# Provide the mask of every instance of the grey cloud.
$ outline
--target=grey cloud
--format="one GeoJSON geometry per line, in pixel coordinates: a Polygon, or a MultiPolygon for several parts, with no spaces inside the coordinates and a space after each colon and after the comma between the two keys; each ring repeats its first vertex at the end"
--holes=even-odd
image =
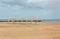
{"type": "Polygon", "coordinates": [[[56,4],[58,7],[58,3],[60,6],[59,1],[60,0],[0,0],[0,2],[11,5],[20,5],[23,6],[21,5],[27,6],[29,6],[34,7],[32,6],[41,7],[54,7],[56,4]]]}
{"type": "Polygon", "coordinates": [[[2,3],[12,6],[19,5],[17,6],[22,6],[24,8],[37,9],[47,9],[51,10],[60,9],[60,0],[0,0],[0,3],[2,3]]]}
{"type": "Polygon", "coordinates": [[[4,1],[4,0],[0,2],[8,5],[15,6],[16,5],[21,6],[25,8],[27,7],[28,8],[34,8],[39,9],[43,9],[43,7],[33,4],[35,3],[30,3],[30,5],[27,1],[29,0],[18,0],[6,1],[8,0],[4,1]]]}

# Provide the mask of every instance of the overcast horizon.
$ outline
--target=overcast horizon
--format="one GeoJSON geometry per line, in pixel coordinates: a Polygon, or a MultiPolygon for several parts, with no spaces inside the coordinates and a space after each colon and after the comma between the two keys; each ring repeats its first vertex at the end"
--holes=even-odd
{"type": "Polygon", "coordinates": [[[60,0],[0,0],[0,19],[4,19],[13,18],[36,18],[49,19],[60,19],[60,0]]]}

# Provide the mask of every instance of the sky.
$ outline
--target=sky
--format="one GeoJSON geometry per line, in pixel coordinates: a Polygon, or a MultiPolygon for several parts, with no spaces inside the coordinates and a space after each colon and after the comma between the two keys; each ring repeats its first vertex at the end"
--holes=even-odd
{"type": "Polygon", "coordinates": [[[60,19],[60,0],[0,0],[0,19],[4,19],[13,18],[35,18],[48,19],[60,19]]]}

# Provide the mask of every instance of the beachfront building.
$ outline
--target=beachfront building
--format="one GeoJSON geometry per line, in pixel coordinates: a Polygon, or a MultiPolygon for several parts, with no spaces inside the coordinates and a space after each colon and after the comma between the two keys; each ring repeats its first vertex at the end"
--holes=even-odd
{"type": "Polygon", "coordinates": [[[8,23],[23,23],[21,24],[26,23],[37,24],[42,21],[40,20],[42,19],[36,18],[31,18],[27,19],[23,18],[15,19],[17,18],[10,18],[9,20],[8,18],[8,23]]]}

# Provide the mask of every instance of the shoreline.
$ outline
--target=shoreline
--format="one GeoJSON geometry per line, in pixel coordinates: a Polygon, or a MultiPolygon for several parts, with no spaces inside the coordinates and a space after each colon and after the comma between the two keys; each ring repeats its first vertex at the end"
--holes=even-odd
{"type": "Polygon", "coordinates": [[[38,23],[12,23],[4,22],[0,22],[0,26],[8,26],[6,27],[11,26],[60,26],[60,23],[45,23],[41,22],[37,24],[38,23]]]}

